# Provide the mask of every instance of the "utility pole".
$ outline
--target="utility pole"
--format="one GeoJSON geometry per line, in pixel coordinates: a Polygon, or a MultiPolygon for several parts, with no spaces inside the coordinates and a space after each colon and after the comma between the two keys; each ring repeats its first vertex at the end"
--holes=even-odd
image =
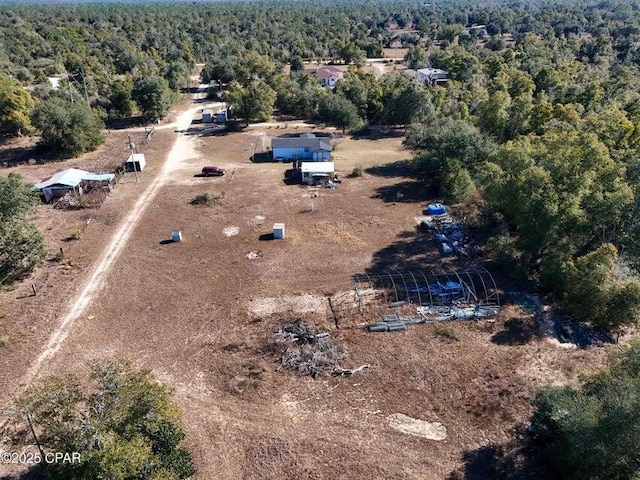
{"type": "Polygon", "coordinates": [[[71,90],[71,83],[70,76],[68,73],[67,75],[68,91],[69,95],[70,103],[74,103],[71,90]]]}
{"type": "Polygon", "coordinates": [[[133,143],[131,138],[131,134],[128,135],[129,144],[129,148],[131,152],[131,156],[134,173],[136,179],[136,183],[140,182],[138,176],[137,172],[136,163],[134,156],[136,152],[135,148],[135,144],[133,143]]]}
{"type": "Polygon", "coordinates": [[[81,70],[81,73],[83,81],[85,96],[86,101],[88,106],[90,106],[90,104],[88,96],[86,81],[84,72],[85,71],[81,70]]]}
{"type": "Polygon", "coordinates": [[[398,45],[398,40],[397,37],[394,41],[395,48],[394,53],[394,64],[397,63],[397,59],[398,45]]]}

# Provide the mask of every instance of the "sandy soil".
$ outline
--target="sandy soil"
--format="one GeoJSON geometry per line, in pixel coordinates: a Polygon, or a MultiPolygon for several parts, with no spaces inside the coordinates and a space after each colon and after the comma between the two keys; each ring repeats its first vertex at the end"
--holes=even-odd
{"type": "MultiPolygon", "coordinates": [[[[131,211],[112,238],[97,266],[78,297],[74,301],[65,317],[61,321],[59,326],[50,338],[45,349],[37,358],[28,371],[25,383],[29,384],[38,373],[45,362],[49,360],[60,348],[62,344],[72,331],[75,321],[85,310],[102,288],[112,266],[127,242],[139,220],[147,207],[157,194],[160,188],[170,180],[172,172],[180,168],[180,163],[186,159],[199,158],[192,146],[193,139],[179,133],[166,159],[161,171],[141,194],[131,211]]],[[[187,130],[191,124],[195,113],[200,110],[201,106],[193,106],[181,114],[174,124],[167,125],[167,127],[175,127],[178,131],[187,130]]],[[[203,93],[197,93],[195,99],[203,98],[203,93]]]]}
{"type": "Polygon", "coordinates": [[[441,441],[446,439],[446,427],[440,423],[437,422],[433,423],[422,420],[412,418],[402,414],[397,413],[389,416],[387,418],[391,427],[403,433],[427,439],[428,440],[441,441]]]}
{"type": "Polygon", "coordinates": [[[461,323],[414,326],[403,332],[372,334],[357,326],[376,317],[372,314],[342,317],[337,330],[325,299],[332,295],[349,297],[352,274],[373,271],[463,268],[458,260],[441,258],[435,245],[414,227],[426,199],[401,162],[409,157],[399,136],[343,140],[333,154],[343,182],[336,190],[318,190],[283,183],[286,164],[251,162],[257,138],[306,131],[279,123],[278,127],[255,126],[241,132],[199,136],[160,131],[157,145],[164,145],[141,184],[122,184],[98,213],[79,241],[64,244],[75,264],[65,275],[60,265],[48,265],[35,275],[56,274],[56,283],[43,288],[43,296],[17,299],[31,279],[1,294],[0,320],[12,339],[5,350],[2,403],[9,401],[11,388],[48,345],[55,347],[42,363],[39,374],[86,373],[86,362],[99,358],[125,358],[154,371],[160,380],[173,387],[182,410],[188,445],[199,468],[198,479],[441,479],[462,468],[474,469],[467,460],[487,446],[509,444],[515,426],[526,421],[531,410],[527,400],[538,386],[550,383],[574,383],[580,373],[598,368],[602,361],[601,349],[560,349],[546,340],[514,306],[506,306],[495,323],[461,323]],[[347,368],[369,363],[371,367],[353,377],[300,377],[283,370],[265,345],[283,322],[302,320],[327,330],[345,349],[347,368]],[[226,177],[200,178],[193,176],[205,162],[229,168],[226,177]],[[265,240],[275,222],[286,222],[287,239],[265,240]],[[193,206],[189,201],[205,192],[218,199],[209,206],[193,206]],[[163,242],[176,227],[184,233],[181,243],[163,242]],[[73,303],[72,314],[57,344],[55,334],[73,303]],[[363,178],[346,178],[356,165],[366,168],[363,178]],[[24,329],[34,328],[33,333],[18,335],[13,319],[24,329]],[[402,192],[402,202],[392,201],[402,192]]]}

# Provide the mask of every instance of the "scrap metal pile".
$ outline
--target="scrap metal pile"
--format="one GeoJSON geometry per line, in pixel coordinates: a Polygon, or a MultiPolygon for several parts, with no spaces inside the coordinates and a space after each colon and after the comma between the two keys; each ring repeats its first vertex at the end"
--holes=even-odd
{"type": "Polygon", "coordinates": [[[378,322],[367,326],[368,331],[373,332],[401,331],[406,330],[406,326],[412,324],[432,323],[445,321],[462,320],[474,320],[489,319],[495,317],[499,312],[499,307],[495,306],[483,306],[451,305],[449,306],[420,306],[416,308],[416,312],[417,316],[389,315],[383,315],[378,322]]]}
{"type": "Polygon", "coordinates": [[[399,272],[388,272],[377,274],[359,274],[353,276],[355,297],[362,312],[366,307],[381,310],[395,309],[396,314],[381,314],[377,322],[368,326],[369,331],[378,332],[404,330],[408,324],[437,322],[455,320],[474,320],[489,319],[498,315],[500,307],[500,294],[493,278],[486,269],[478,268],[473,270],[463,271],[453,271],[437,273],[431,270],[399,272]],[[376,292],[376,295],[363,295],[367,292],[376,292]]]}
{"type": "Polygon", "coordinates": [[[471,239],[465,234],[463,226],[448,214],[445,206],[441,204],[429,204],[423,211],[425,217],[421,222],[421,227],[429,232],[433,232],[434,239],[438,242],[440,252],[444,255],[454,254],[463,256],[472,255],[477,255],[480,251],[479,246],[471,244],[471,239]]]}

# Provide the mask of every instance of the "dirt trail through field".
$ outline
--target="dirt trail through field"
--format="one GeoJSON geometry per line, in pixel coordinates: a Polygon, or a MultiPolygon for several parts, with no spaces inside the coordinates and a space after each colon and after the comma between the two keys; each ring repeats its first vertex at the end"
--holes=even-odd
{"type": "MultiPolygon", "coordinates": [[[[75,300],[67,313],[51,336],[45,349],[37,358],[28,371],[25,380],[28,385],[38,374],[44,363],[54,356],[68,336],[72,333],[75,320],[79,318],[102,288],[110,270],[136,226],[145,209],[155,196],[161,187],[169,180],[172,171],[176,169],[182,161],[194,155],[193,137],[179,133],[166,158],[160,173],[140,196],[128,215],[113,236],[110,243],[104,252],[99,263],[79,295],[75,300]]],[[[195,104],[179,115],[175,125],[178,132],[186,131],[190,125],[195,113],[203,107],[195,104]]],[[[204,98],[205,85],[201,85],[193,100],[204,98]]]]}

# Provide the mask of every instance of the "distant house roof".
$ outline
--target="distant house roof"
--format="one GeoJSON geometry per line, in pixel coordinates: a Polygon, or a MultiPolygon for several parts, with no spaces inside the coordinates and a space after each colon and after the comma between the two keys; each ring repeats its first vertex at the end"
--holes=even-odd
{"type": "Polygon", "coordinates": [[[333,77],[344,78],[344,72],[338,68],[330,66],[325,66],[327,67],[322,67],[317,70],[315,74],[318,79],[328,79],[333,77]]]}
{"type": "Polygon", "coordinates": [[[278,137],[272,139],[272,149],[279,148],[306,148],[312,151],[322,150],[331,151],[331,147],[330,143],[326,137],[311,137],[307,136],[303,137],[278,137]]]}
{"type": "Polygon", "coordinates": [[[420,69],[416,71],[425,75],[446,75],[449,73],[441,69],[433,68],[423,68],[425,69],[420,69]]]}
{"type": "Polygon", "coordinates": [[[305,70],[306,73],[315,75],[319,80],[325,80],[336,77],[340,79],[344,77],[344,72],[340,69],[336,67],[332,66],[321,66],[323,67],[313,68],[305,70]]]}
{"type": "Polygon", "coordinates": [[[300,168],[302,173],[334,173],[334,162],[301,162],[300,168]]]}
{"type": "Polygon", "coordinates": [[[75,187],[85,180],[88,181],[109,181],[115,178],[115,174],[93,173],[78,169],[70,168],[43,179],[34,185],[34,190],[40,190],[55,185],[62,185],[70,187],[75,187]]]}
{"type": "Polygon", "coordinates": [[[53,90],[58,90],[60,87],[60,83],[61,77],[48,77],[48,80],[53,90]]]}

